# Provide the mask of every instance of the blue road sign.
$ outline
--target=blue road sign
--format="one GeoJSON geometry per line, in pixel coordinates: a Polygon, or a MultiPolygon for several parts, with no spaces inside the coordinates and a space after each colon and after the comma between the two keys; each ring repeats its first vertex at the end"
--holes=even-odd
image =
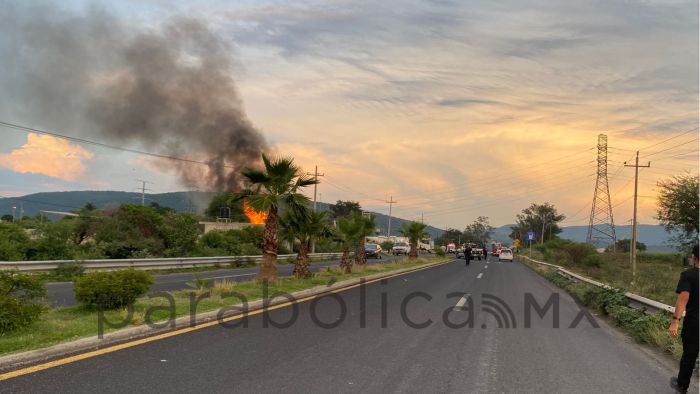
{"type": "Polygon", "coordinates": [[[530,241],[535,239],[535,233],[533,232],[527,232],[527,239],[530,240],[530,241]]]}

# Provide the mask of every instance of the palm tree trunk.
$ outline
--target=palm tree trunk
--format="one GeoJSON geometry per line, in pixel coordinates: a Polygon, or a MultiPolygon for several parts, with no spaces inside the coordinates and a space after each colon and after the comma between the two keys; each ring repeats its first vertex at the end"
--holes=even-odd
{"type": "Polygon", "coordinates": [[[349,245],[345,244],[343,248],[343,254],[341,258],[340,265],[341,270],[346,273],[350,273],[352,268],[352,261],[350,257],[350,250],[349,245]]]}
{"type": "Polygon", "coordinates": [[[359,265],[365,265],[367,261],[364,248],[364,243],[360,242],[357,246],[355,253],[355,263],[359,265]]]}
{"type": "Polygon", "coordinates": [[[298,279],[307,278],[311,276],[311,273],[309,269],[309,258],[308,254],[309,246],[309,237],[301,240],[298,253],[297,255],[293,272],[294,277],[298,279]]]}
{"type": "Polygon", "coordinates": [[[278,247],[278,212],[276,207],[271,207],[268,214],[265,224],[263,240],[263,253],[257,279],[260,281],[275,282],[277,281],[277,264],[276,266],[278,247]]]}
{"type": "Polygon", "coordinates": [[[418,257],[417,242],[410,241],[410,247],[409,258],[412,259],[417,259],[418,257]]]}

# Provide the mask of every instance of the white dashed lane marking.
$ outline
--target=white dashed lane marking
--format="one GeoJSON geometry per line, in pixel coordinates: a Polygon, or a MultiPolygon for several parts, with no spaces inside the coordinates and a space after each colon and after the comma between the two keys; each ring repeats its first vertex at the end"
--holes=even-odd
{"type": "Polygon", "coordinates": [[[457,303],[453,309],[456,311],[462,310],[462,309],[464,305],[467,301],[470,295],[469,294],[465,294],[457,303]]]}

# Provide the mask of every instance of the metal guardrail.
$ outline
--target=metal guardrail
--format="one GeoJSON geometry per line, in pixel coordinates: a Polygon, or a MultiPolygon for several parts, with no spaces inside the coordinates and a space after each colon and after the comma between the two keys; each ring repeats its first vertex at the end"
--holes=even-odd
{"type": "MultiPolygon", "coordinates": [[[[156,269],[189,268],[243,262],[259,264],[262,258],[261,254],[253,256],[227,256],[205,257],[167,258],[133,259],[106,259],[27,261],[0,262],[0,270],[17,270],[27,272],[34,272],[49,271],[57,268],[60,263],[80,262],[88,271],[109,270],[132,268],[143,270],[156,269]]],[[[335,259],[341,257],[342,253],[313,253],[308,255],[313,260],[324,259],[335,259]]],[[[296,258],[296,254],[278,255],[278,259],[296,258]]]]}
{"type": "MultiPolygon", "coordinates": [[[[625,295],[629,301],[631,306],[636,307],[639,309],[652,309],[656,311],[663,311],[671,313],[675,313],[675,307],[632,293],[626,291],[625,295]]],[[[560,266],[532,259],[526,256],[519,256],[537,264],[549,266],[557,269],[558,273],[563,276],[598,287],[608,289],[613,289],[613,287],[572,272],[567,270],[560,266]]]]}

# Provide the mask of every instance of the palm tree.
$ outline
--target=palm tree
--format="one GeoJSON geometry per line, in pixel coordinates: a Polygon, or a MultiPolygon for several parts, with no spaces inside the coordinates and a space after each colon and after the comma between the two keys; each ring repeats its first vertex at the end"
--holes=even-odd
{"type": "Polygon", "coordinates": [[[299,247],[294,267],[293,274],[297,278],[307,278],[311,276],[309,268],[309,257],[308,255],[312,239],[319,237],[326,237],[330,236],[331,230],[326,219],[326,213],[312,211],[305,207],[300,211],[296,211],[292,210],[288,211],[281,221],[281,225],[284,234],[294,242],[294,238],[299,240],[299,247]]]}
{"type": "Polygon", "coordinates": [[[365,251],[365,238],[370,235],[372,235],[376,227],[376,223],[373,216],[356,215],[352,218],[357,222],[356,244],[355,261],[356,264],[363,265],[367,262],[365,251]]]}
{"type": "Polygon", "coordinates": [[[360,231],[360,224],[353,218],[343,218],[338,220],[337,230],[335,234],[336,241],[343,243],[343,252],[340,263],[340,268],[346,273],[350,273],[352,268],[353,262],[350,256],[350,249],[357,239],[357,235],[360,231]]]}
{"type": "Polygon", "coordinates": [[[317,183],[315,179],[306,175],[299,167],[294,164],[292,158],[283,157],[270,159],[263,153],[262,158],[264,166],[263,170],[248,168],[241,173],[248,182],[250,187],[238,194],[238,198],[246,198],[249,205],[255,210],[267,213],[264,230],[263,241],[263,253],[258,275],[258,281],[277,281],[277,264],[279,208],[283,205],[291,211],[295,211],[301,214],[304,208],[309,202],[309,198],[299,192],[300,189],[317,183]]]}
{"type": "Polygon", "coordinates": [[[417,247],[418,241],[428,235],[425,230],[428,225],[413,221],[415,222],[405,223],[399,231],[404,236],[409,238],[410,247],[409,258],[414,259],[418,257],[418,249],[417,247]]]}

